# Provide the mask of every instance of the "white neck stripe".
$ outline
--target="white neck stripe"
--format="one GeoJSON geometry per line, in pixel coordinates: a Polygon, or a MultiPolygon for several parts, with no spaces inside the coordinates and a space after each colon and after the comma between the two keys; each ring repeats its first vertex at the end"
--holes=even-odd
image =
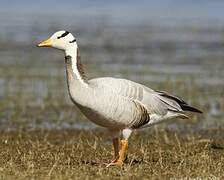
{"type": "Polygon", "coordinates": [[[76,42],[75,45],[76,43],[75,47],[73,46],[72,46],[65,51],[66,56],[71,56],[72,58],[72,63],[71,61],[72,65],[72,70],[74,74],[75,74],[77,78],[83,85],[88,86],[88,85],[84,80],[80,74],[79,70],[78,72],[77,61],[77,54],[78,56],[77,51],[78,48],[76,42]]]}

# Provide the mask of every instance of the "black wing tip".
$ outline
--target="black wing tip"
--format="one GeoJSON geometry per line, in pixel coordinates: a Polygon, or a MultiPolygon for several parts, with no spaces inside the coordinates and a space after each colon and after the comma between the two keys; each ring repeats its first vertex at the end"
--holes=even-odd
{"type": "Polygon", "coordinates": [[[202,113],[200,114],[204,113],[200,110],[194,107],[184,104],[185,105],[181,105],[181,108],[185,111],[189,111],[191,112],[202,113]]]}
{"type": "Polygon", "coordinates": [[[173,100],[177,102],[179,104],[187,104],[184,100],[179,97],[168,93],[164,91],[155,91],[160,94],[160,95],[173,100]]]}

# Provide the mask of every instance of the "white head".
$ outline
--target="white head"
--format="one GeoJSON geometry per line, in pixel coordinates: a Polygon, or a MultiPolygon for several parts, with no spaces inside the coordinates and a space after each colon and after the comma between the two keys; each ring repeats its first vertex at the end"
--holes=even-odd
{"type": "Polygon", "coordinates": [[[61,50],[68,51],[71,49],[74,49],[74,47],[77,47],[76,39],[75,38],[70,32],[62,30],[63,31],[58,31],[53,34],[50,38],[38,44],[38,47],[53,47],[61,50]]]}

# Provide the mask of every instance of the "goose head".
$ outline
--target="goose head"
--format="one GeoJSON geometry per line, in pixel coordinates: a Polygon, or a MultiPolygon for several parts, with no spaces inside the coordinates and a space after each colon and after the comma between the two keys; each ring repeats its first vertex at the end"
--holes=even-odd
{"type": "Polygon", "coordinates": [[[62,50],[66,51],[72,48],[77,47],[76,40],[75,38],[70,32],[62,30],[63,31],[58,31],[54,33],[51,37],[43,41],[36,46],[41,47],[51,47],[62,50]]]}

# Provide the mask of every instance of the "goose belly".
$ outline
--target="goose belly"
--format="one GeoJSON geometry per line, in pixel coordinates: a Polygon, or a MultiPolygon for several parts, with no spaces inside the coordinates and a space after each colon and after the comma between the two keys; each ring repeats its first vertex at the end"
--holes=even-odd
{"type": "Polygon", "coordinates": [[[79,96],[75,96],[73,97],[73,101],[87,118],[96,124],[110,129],[122,129],[126,127],[132,127],[132,124],[141,119],[141,111],[137,108],[136,107],[136,103],[129,99],[117,95],[106,93],[103,91],[93,91],[95,92],[90,94],[93,96],[88,95],[91,93],[86,93],[86,94],[85,98],[79,98],[79,96]]]}
{"type": "Polygon", "coordinates": [[[82,92],[82,94],[77,94],[82,91],[80,91],[73,92],[74,88],[72,88],[71,95],[71,99],[73,102],[89,120],[98,125],[109,129],[122,129],[126,126],[127,122],[126,120],[122,120],[116,116],[114,116],[114,112],[119,108],[117,103],[108,103],[113,101],[118,102],[117,98],[114,98],[110,96],[102,96],[103,93],[97,91],[96,93],[90,93],[91,89],[87,92],[82,92]],[[85,97],[83,97],[83,94],[85,94],[85,97]]]}
{"type": "Polygon", "coordinates": [[[113,129],[122,129],[126,127],[127,125],[128,124],[122,121],[120,121],[117,119],[115,119],[103,113],[100,113],[96,111],[93,109],[87,108],[89,107],[78,106],[81,111],[89,120],[98,125],[106,128],[113,129]]]}

